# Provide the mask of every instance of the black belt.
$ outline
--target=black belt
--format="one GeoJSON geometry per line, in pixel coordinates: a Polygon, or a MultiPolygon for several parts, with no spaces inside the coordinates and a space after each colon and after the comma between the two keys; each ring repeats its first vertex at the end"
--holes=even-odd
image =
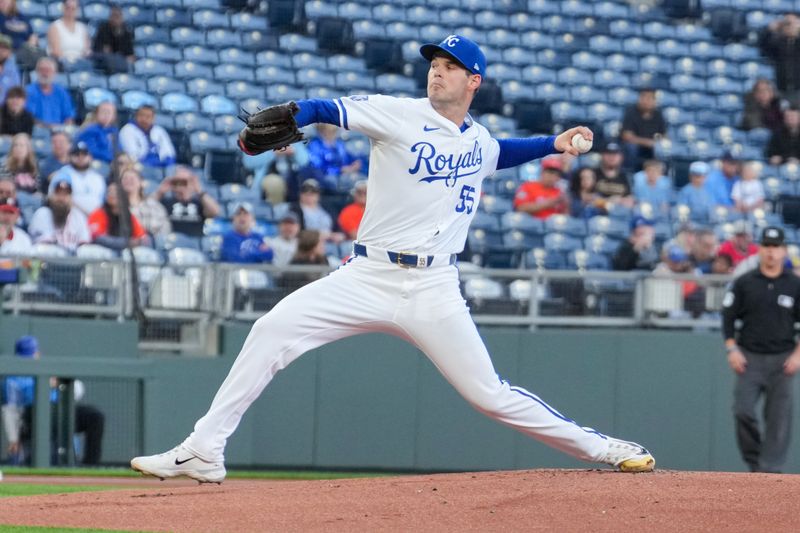
{"type": "Polygon", "coordinates": [[[364,257],[370,257],[409,268],[424,268],[432,266],[435,261],[437,266],[440,266],[445,260],[449,266],[455,264],[457,258],[456,254],[419,255],[408,252],[397,252],[370,247],[373,252],[372,256],[369,255],[367,246],[359,243],[353,242],[353,254],[364,257]]]}

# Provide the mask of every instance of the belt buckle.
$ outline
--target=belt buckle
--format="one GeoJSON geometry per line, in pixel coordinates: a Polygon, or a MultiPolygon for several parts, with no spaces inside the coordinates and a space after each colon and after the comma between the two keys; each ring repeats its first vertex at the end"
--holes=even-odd
{"type": "Polygon", "coordinates": [[[406,264],[402,262],[402,258],[405,256],[412,256],[416,255],[409,251],[401,251],[397,252],[397,257],[396,262],[400,267],[405,268],[411,268],[417,266],[410,264],[406,264]]]}

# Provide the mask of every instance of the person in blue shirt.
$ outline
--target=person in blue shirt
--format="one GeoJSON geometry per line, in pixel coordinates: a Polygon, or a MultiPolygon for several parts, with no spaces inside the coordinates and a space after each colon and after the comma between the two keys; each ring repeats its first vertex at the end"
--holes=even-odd
{"type": "Polygon", "coordinates": [[[709,192],[705,185],[709,167],[707,163],[700,161],[695,161],[690,166],[689,172],[690,182],[681,189],[678,195],[677,204],[689,206],[692,220],[707,220],[715,204],[714,198],[709,192]]]}
{"type": "Polygon", "coordinates": [[[20,86],[22,83],[19,70],[11,48],[11,39],[5,35],[0,34],[0,103],[4,102],[6,98],[6,94],[8,90],[14,87],[20,86]]]}
{"type": "Polygon", "coordinates": [[[338,127],[328,124],[318,124],[317,129],[319,135],[308,143],[308,149],[310,165],[319,171],[317,178],[324,191],[336,191],[340,175],[360,171],[362,164],[361,160],[353,157],[346,149],[345,144],[338,136],[338,127]]]}
{"type": "Polygon", "coordinates": [[[721,168],[712,170],[708,173],[705,185],[706,190],[710,193],[716,205],[728,206],[732,207],[734,203],[731,197],[731,193],[734,185],[739,179],[740,166],[737,158],[731,152],[726,152],[721,159],[721,168]]]}
{"type": "Polygon", "coordinates": [[[84,142],[94,159],[100,160],[109,163],[113,160],[119,145],[119,130],[116,125],[117,113],[116,107],[113,102],[108,101],[98,104],[94,111],[94,122],[90,123],[79,132],[77,136],[77,142],[84,142]]]}
{"type": "Polygon", "coordinates": [[[263,235],[254,231],[255,220],[252,205],[247,202],[237,203],[234,208],[232,229],[223,234],[222,246],[220,260],[224,262],[243,263],[268,263],[272,261],[273,252],[266,243],[263,235]]]}
{"type": "Polygon", "coordinates": [[[26,89],[28,97],[26,107],[33,115],[39,125],[50,128],[74,124],[75,112],[71,96],[65,88],[55,82],[57,70],[56,63],[48,57],[43,57],[37,61],[36,70],[36,82],[29,84],[26,89]]]}
{"type": "Polygon", "coordinates": [[[664,175],[664,166],[662,162],[657,160],[652,159],[646,161],[643,166],[643,170],[634,174],[634,183],[633,190],[636,201],[649,203],[662,214],[668,211],[672,197],[672,188],[671,183],[668,177],[664,175]]]}

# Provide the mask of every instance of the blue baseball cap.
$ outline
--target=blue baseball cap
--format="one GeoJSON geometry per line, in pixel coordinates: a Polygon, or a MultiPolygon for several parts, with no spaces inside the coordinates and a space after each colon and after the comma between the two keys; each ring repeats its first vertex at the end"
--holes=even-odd
{"type": "Polygon", "coordinates": [[[653,220],[646,218],[642,216],[636,216],[631,220],[630,225],[630,229],[633,230],[641,226],[647,225],[648,226],[653,226],[656,224],[653,220]]]}
{"type": "Polygon", "coordinates": [[[425,44],[420,49],[420,53],[426,60],[431,61],[434,55],[438,50],[446,53],[451,56],[466,69],[473,74],[478,74],[485,78],[486,64],[486,59],[484,54],[476,43],[465,37],[455,34],[448,36],[438,44],[425,44]]]}
{"type": "Polygon", "coordinates": [[[678,263],[688,261],[689,257],[686,251],[679,245],[675,244],[670,246],[668,250],[667,256],[670,261],[678,263]]]}
{"type": "Polygon", "coordinates": [[[19,338],[15,344],[15,354],[20,357],[30,358],[35,356],[35,355],[39,350],[38,340],[33,336],[28,335],[19,338]]]}

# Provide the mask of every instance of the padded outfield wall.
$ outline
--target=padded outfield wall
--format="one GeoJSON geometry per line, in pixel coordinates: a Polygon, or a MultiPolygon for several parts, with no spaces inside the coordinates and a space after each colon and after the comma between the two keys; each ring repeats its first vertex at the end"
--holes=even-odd
{"type": "MultiPolygon", "coordinates": [[[[471,409],[416,349],[397,339],[379,334],[343,340],[305,355],[279,375],[249,411],[227,447],[227,464],[243,466],[410,470],[458,470],[585,466],[486,418],[471,409]]],[[[719,332],[692,332],[592,329],[544,329],[534,332],[521,329],[483,328],[482,333],[501,376],[533,392],[581,424],[648,445],[662,468],[702,470],[744,470],[735,446],[731,404],[733,377],[727,366],[719,332]]],[[[78,376],[126,360],[144,377],[140,380],[87,377],[87,399],[108,413],[104,461],[123,464],[131,454],[161,452],[177,443],[191,430],[194,420],[203,414],[250,328],[242,324],[225,325],[221,339],[221,358],[197,358],[173,356],[143,357],[136,352],[136,324],[126,323],[3,316],[0,320],[0,344],[4,355],[12,349],[14,337],[28,332],[39,336],[45,356],[40,365],[55,365],[78,376]]],[[[787,471],[800,473],[800,455],[794,445],[787,471]]],[[[9,368],[9,359],[0,359],[0,373],[9,368]]]]}

